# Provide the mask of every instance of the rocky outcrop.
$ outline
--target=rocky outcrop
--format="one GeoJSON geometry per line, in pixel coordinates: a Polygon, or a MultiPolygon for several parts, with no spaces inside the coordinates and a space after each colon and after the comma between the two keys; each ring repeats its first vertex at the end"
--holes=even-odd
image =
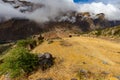
{"type": "Polygon", "coordinates": [[[54,63],[54,59],[56,59],[49,53],[48,52],[38,55],[39,63],[40,68],[44,71],[45,70],[51,67],[54,63]]]}

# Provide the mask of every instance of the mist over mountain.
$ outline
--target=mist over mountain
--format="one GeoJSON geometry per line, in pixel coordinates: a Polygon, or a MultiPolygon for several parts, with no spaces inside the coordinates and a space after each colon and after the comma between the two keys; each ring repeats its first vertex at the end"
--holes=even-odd
{"type": "MultiPolygon", "coordinates": [[[[20,0],[4,0],[0,1],[0,10],[3,12],[0,12],[0,16],[2,20],[3,18],[7,20],[8,19],[15,17],[21,18],[25,18],[36,21],[40,23],[52,21],[55,21],[57,17],[59,17],[65,13],[69,13],[70,11],[83,12],[89,12],[91,13],[93,18],[94,18],[96,14],[103,13],[105,14],[106,19],[111,20],[120,20],[120,18],[119,13],[120,15],[119,3],[120,1],[118,0],[114,1],[110,0],[105,1],[103,0],[87,0],[85,1],[83,0],[84,3],[79,3],[80,2],[74,3],[74,1],[72,0],[50,0],[52,1],[46,0],[24,0],[26,1],[20,0]]],[[[80,1],[82,2],[82,0],[80,1]]]]}
{"type": "Polygon", "coordinates": [[[119,1],[111,1],[93,0],[86,0],[81,3],[82,2],[77,2],[77,3],[72,0],[30,0],[1,0],[0,3],[0,11],[1,9],[0,16],[0,31],[1,37],[0,35],[0,40],[15,40],[28,37],[32,35],[40,33],[43,31],[50,31],[52,28],[52,26],[54,31],[54,27],[57,26],[62,27],[60,28],[66,27],[68,30],[74,28],[77,30],[75,31],[84,32],[89,31],[97,29],[102,29],[115,26],[118,25],[120,25],[120,18],[119,13],[120,15],[119,5],[119,1]]]}

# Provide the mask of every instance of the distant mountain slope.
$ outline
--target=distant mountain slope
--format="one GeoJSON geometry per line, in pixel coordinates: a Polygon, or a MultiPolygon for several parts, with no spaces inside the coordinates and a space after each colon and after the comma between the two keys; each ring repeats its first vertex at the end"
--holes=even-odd
{"type": "Polygon", "coordinates": [[[116,38],[120,38],[120,26],[115,26],[117,27],[108,28],[101,30],[96,30],[89,33],[90,35],[103,36],[116,38]]]}
{"type": "Polygon", "coordinates": [[[57,17],[55,21],[52,21],[44,23],[37,23],[33,21],[26,19],[19,19],[17,18],[11,19],[7,21],[1,22],[0,25],[0,31],[1,37],[0,35],[0,40],[8,40],[6,41],[13,40],[11,41],[16,40],[26,38],[36,34],[39,34],[43,32],[43,33],[46,32],[53,31],[56,30],[54,29],[58,27],[60,28],[64,28],[64,29],[69,31],[70,29],[72,33],[72,29],[73,31],[73,33],[80,33],[94,30],[98,29],[102,29],[107,28],[114,27],[114,25],[119,25],[119,21],[107,21],[109,20],[105,19],[105,15],[103,13],[97,14],[95,19],[93,18],[91,18],[91,16],[89,12],[81,13],[71,12],[69,12],[65,14],[58,17],[57,17]]]}
{"type": "Polygon", "coordinates": [[[38,33],[41,32],[41,28],[38,26],[39,25],[34,22],[28,21],[30,20],[18,19],[12,19],[10,20],[0,24],[0,40],[13,40],[22,39],[30,36],[38,33]]]}

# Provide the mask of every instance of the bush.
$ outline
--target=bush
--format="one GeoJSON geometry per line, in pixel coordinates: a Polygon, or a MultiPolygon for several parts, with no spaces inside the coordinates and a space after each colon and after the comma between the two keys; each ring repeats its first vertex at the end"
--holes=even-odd
{"type": "Polygon", "coordinates": [[[10,74],[8,75],[12,78],[14,78],[25,75],[31,72],[37,67],[38,63],[38,59],[37,55],[32,54],[28,52],[25,48],[21,47],[17,47],[13,49],[4,57],[3,63],[0,65],[0,73],[1,75],[5,74],[3,75],[10,74]]]}
{"type": "Polygon", "coordinates": [[[18,43],[16,43],[18,47],[26,47],[30,44],[34,44],[35,42],[35,41],[31,39],[26,39],[28,40],[20,40],[16,42],[18,43]]]}

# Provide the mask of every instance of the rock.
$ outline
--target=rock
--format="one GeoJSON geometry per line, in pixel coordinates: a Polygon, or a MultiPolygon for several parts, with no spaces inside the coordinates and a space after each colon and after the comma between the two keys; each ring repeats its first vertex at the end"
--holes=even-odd
{"type": "Polygon", "coordinates": [[[40,79],[35,79],[38,80],[54,80],[51,78],[38,78],[40,79]]]}
{"type": "Polygon", "coordinates": [[[103,64],[109,65],[109,63],[105,61],[103,61],[103,64]]]}
{"type": "Polygon", "coordinates": [[[48,68],[50,68],[54,63],[54,59],[56,58],[52,58],[54,57],[49,53],[48,52],[38,55],[39,63],[40,67],[43,71],[47,69],[48,68]]]}
{"type": "Polygon", "coordinates": [[[33,41],[33,42],[27,45],[27,49],[30,50],[31,50],[37,46],[37,45],[36,41],[33,41]]]}
{"type": "Polygon", "coordinates": [[[70,39],[72,36],[73,35],[69,35],[70,39]]]}
{"type": "Polygon", "coordinates": [[[35,40],[37,45],[38,45],[42,42],[40,41],[43,41],[44,37],[40,34],[41,35],[35,35],[31,38],[34,40],[35,40]]]}
{"type": "Polygon", "coordinates": [[[81,62],[84,64],[86,64],[86,62],[81,62]]]}
{"type": "Polygon", "coordinates": [[[100,74],[107,75],[109,75],[111,73],[104,71],[100,74]]]}
{"type": "Polygon", "coordinates": [[[116,76],[117,79],[120,80],[120,76],[116,76]]]}
{"type": "Polygon", "coordinates": [[[84,69],[82,69],[78,72],[78,76],[80,80],[86,80],[88,76],[88,71],[84,69]]]}
{"type": "Polygon", "coordinates": [[[82,69],[78,72],[82,74],[87,74],[89,72],[87,71],[88,70],[82,69]]]}

